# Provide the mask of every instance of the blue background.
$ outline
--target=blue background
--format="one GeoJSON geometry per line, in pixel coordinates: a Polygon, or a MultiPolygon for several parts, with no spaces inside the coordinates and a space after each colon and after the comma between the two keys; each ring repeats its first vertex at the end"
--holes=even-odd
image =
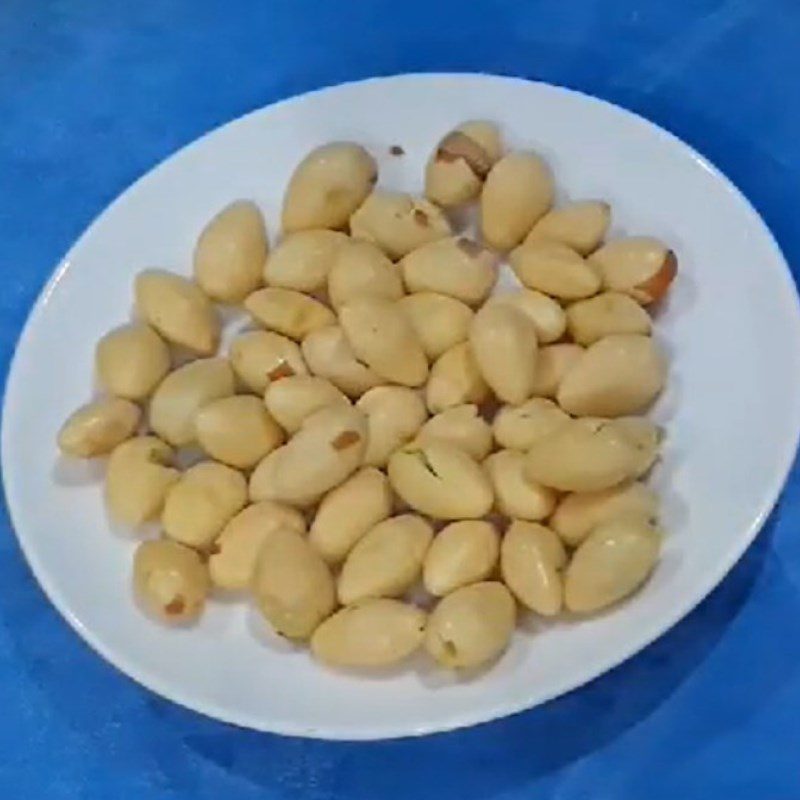
{"type": "MultiPolygon", "coordinates": [[[[552,0],[327,2],[323,0],[0,0],[0,374],[4,381],[10,356],[29,307],[57,260],[91,219],[128,184],[176,149],[214,126],[274,100],[327,84],[374,75],[423,70],[478,70],[525,76],[575,87],[634,109],[676,133],[709,157],[739,185],[771,226],[791,263],[800,257],[800,4],[795,0],[552,0]]],[[[516,798],[795,799],[800,797],[800,479],[796,471],[777,511],[753,547],[723,584],[688,619],[642,654],[584,689],[526,714],[466,731],[419,740],[357,745],[284,739],[225,727],[154,697],[102,662],[66,627],[34,583],[11,533],[4,505],[0,510],[0,795],[11,798],[346,798],[355,800],[516,798]]]]}

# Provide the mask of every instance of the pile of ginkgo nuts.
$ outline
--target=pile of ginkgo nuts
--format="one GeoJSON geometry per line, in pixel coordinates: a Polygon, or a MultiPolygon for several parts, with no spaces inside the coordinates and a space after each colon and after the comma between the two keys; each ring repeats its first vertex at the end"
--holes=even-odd
{"type": "Polygon", "coordinates": [[[611,215],[609,204],[593,199],[554,208],[554,182],[548,166],[534,152],[504,152],[496,125],[479,120],[461,125],[441,139],[427,163],[424,199],[376,187],[377,163],[363,147],[349,141],[326,144],[309,153],[294,171],[283,201],[281,240],[270,253],[263,215],[254,203],[237,199],[208,222],[195,247],[192,280],[163,270],[145,270],[135,280],[136,321],[109,332],[96,347],[96,371],[105,396],[74,412],[60,431],[59,446],[68,456],[108,456],[104,493],[111,519],[134,528],[159,520],[163,538],[138,544],[132,582],[141,605],[165,622],[184,623],[198,618],[211,591],[248,593],[277,634],[308,643],[315,658],[336,667],[377,668],[398,662],[422,647],[444,668],[472,668],[494,661],[508,646],[520,609],[545,616],[596,613],[636,591],[653,570],[660,549],[657,496],[642,481],[658,456],[662,432],[643,416],[665,385],[666,363],[651,337],[650,307],[664,296],[677,271],[676,256],[664,243],[649,237],[605,238],[611,215]],[[234,338],[226,356],[217,356],[222,327],[214,303],[244,307],[254,326],[234,338]],[[455,232],[447,212],[479,203],[478,241],[455,232]],[[492,294],[505,254],[521,287],[492,294]],[[175,466],[177,455],[199,450],[203,459],[183,471],[175,466]]]}

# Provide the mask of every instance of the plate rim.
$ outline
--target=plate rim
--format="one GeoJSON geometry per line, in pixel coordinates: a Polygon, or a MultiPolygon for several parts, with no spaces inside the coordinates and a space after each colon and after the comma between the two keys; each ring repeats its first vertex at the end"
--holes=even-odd
{"type": "MultiPolygon", "coordinates": [[[[396,739],[443,733],[487,723],[530,710],[590,683],[645,649],[691,613],[725,578],[758,535],[780,499],[795,460],[800,439],[800,403],[795,406],[794,435],[787,438],[776,464],[776,473],[750,526],[732,539],[726,553],[713,570],[707,570],[695,593],[674,605],[664,621],[644,627],[624,648],[597,663],[590,678],[564,679],[543,693],[529,695],[527,699],[497,702],[477,713],[469,709],[438,722],[430,722],[398,730],[390,724],[372,724],[355,730],[335,725],[311,726],[231,712],[213,701],[200,701],[185,694],[181,687],[164,681],[158,675],[131,664],[127,656],[108,646],[75,616],[24,535],[18,530],[13,471],[5,469],[10,460],[9,418],[14,418],[20,353],[47,306],[47,302],[71,264],[71,256],[103,219],[141,183],[166,163],[227,128],[268,109],[288,105],[349,86],[375,83],[431,80],[485,79],[538,87],[574,96],[585,103],[601,105],[627,117],[630,121],[684,151],[721,183],[756,225],[760,227],[773,254],[783,267],[779,272],[786,291],[783,295],[787,315],[795,329],[794,341],[800,342],[800,297],[788,263],[770,227],[736,184],[707,158],[674,133],[634,111],[610,101],[567,86],[519,77],[485,72],[457,71],[396,73],[330,84],[282,99],[251,110],[212,128],[156,162],[107,203],[70,245],[32,304],[16,341],[6,377],[0,420],[0,470],[8,515],[14,535],[27,564],[48,600],[86,644],[122,675],[167,700],[209,718],[241,728],[281,735],[335,741],[363,741],[396,739]]],[[[800,365],[800,345],[794,351],[800,365]]]]}

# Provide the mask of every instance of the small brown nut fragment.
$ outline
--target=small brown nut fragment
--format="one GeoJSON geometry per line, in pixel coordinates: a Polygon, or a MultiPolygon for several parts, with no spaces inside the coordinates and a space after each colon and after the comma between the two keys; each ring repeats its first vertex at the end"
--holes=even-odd
{"type": "Polygon", "coordinates": [[[211,358],[192,361],[169,374],[157,388],[150,401],[148,416],[149,425],[155,433],[172,445],[178,447],[186,446],[195,440],[194,418],[197,413],[203,406],[214,400],[234,394],[235,388],[234,374],[229,362],[223,358],[211,358]]]}
{"type": "Polygon", "coordinates": [[[327,228],[336,230],[345,228],[352,213],[357,209],[372,190],[377,178],[377,166],[371,155],[360,145],[350,142],[334,142],[315,148],[296,167],[284,195],[282,215],[282,228],[287,233],[307,229],[327,228]]]}
{"type": "Polygon", "coordinates": [[[374,467],[364,467],[339,486],[334,489],[322,500],[310,529],[309,540],[327,562],[333,564],[341,562],[368,531],[391,514],[392,506],[392,496],[387,477],[374,467]]]}
{"type": "Polygon", "coordinates": [[[492,454],[485,460],[484,465],[493,486],[495,497],[495,504],[498,511],[509,518],[536,521],[544,519],[552,512],[556,503],[556,493],[551,489],[528,480],[524,477],[525,454],[515,450],[502,450],[492,454]]]}
{"type": "Polygon", "coordinates": [[[354,239],[372,242],[392,259],[396,260],[424,244],[451,235],[450,225],[440,208],[424,199],[418,199],[404,193],[375,190],[350,218],[350,231],[354,239]]]}
{"type": "Polygon", "coordinates": [[[141,417],[141,412],[138,406],[127,400],[119,398],[104,398],[85,405],[73,412],[60,429],[57,440],[60,451],[69,456],[84,458],[91,458],[109,453],[122,442],[134,435],[141,417]]]}
{"type": "Polygon", "coordinates": [[[120,523],[133,527],[138,526],[155,518],[160,514],[169,488],[180,478],[180,472],[172,467],[174,452],[170,447],[155,436],[140,436],[126,441],[116,447],[109,458],[105,481],[105,500],[110,517],[120,523]]]}
{"type": "Polygon", "coordinates": [[[563,300],[576,300],[591,297],[601,289],[601,280],[595,269],[579,254],[565,245],[544,240],[526,243],[512,251],[509,257],[510,265],[520,281],[527,287],[563,300]]]}
{"type": "Polygon", "coordinates": [[[567,560],[566,552],[559,538],[551,529],[533,522],[514,521],[507,530],[502,542],[500,559],[503,581],[522,605],[543,616],[553,616],[562,609],[564,592],[561,571],[567,560]]]}
{"type": "Polygon", "coordinates": [[[555,300],[536,290],[522,288],[513,292],[501,294],[493,298],[493,302],[506,303],[516,308],[530,318],[536,331],[537,340],[541,345],[556,341],[561,338],[566,329],[566,316],[564,310],[555,300]]]}
{"type": "Polygon", "coordinates": [[[209,356],[215,353],[218,347],[220,335],[220,323],[212,304],[200,288],[190,280],[163,270],[150,269],[137,274],[134,286],[136,313],[169,342],[185,348],[198,356],[209,356]]]}
{"type": "Polygon", "coordinates": [[[357,358],[367,364],[369,368],[386,380],[406,386],[415,387],[424,383],[428,376],[428,363],[421,345],[410,323],[396,303],[374,297],[360,296],[350,301],[339,309],[339,321],[346,337],[357,358]]]}
{"type": "Polygon", "coordinates": [[[283,431],[269,413],[260,399],[249,395],[238,395],[213,401],[202,408],[195,417],[195,434],[200,447],[212,458],[237,469],[250,469],[285,440],[283,431]]]}
{"type": "Polygon", "coordinates": [[[417,434],[427,417],[425,405],[419,394],[410,388],[397,386],[378,386],[366,392],[357,402],[356,407],[366,415],[368,427],[368,443],[364,458],[364,464],[379,467],[385,467],[391,454],[411,441],[417,434]]]}
{"type": "Polygon", "coordinates": [[[420,576],[425,555],[433,538],[433,529],[427,521],[412,513],[381,521],[367,532],[355,545],[347,556],[338,579],[337,591],[339,602],[346,606],[373,597],[399,597],[411,588],[420,576]]]}
{"type": "Polygon", "coordinates": [[[330,382],[350,398],[358,398],[365,392],[383,382],[381,377],[356,357],[341,327],[336,324],[315,331],[305,338],[302,344],[302,352],[311,373],[330,382]]]}
{"type": "Polygon", "coordinates": [[[251,201],[239,200],[222,209],[206,226],[201,233],[195,248],[193,266],[195,279],[202,290],[212,299],[222,303],[239,304],[249,294],[261,286],[263,265],[268,253],[268,239],[263,217],[258,207],[251,201]]]}
{"type": "Polygon", "coordinates": [[[361,465],[366,445],[367,426],[365,417],[360,411],[348,405],[337,404],[322,408],[307,418],[300,429],[287,444],[269,454],[256,468],[250,477],[250,495],[252,500],[272,500],[295,506],[305,507],[317,501],[326,493],[343,482],[361,465]]]}
{"type": "Polygon", "coordinates": [[[320,623],[335,610],[335,584],[329,569],[317,552],[298,531],[288,527],[279,527],[270,533],[264,540],[253,577],[252,588],[257,607],[276,632],[291,639],[304,640],[309,638],[320,623]]]}
{"type": "Polygon", "coordinates": [[[308,370],[298,344],[285,336],[269,331],[248,331],[239,335],[230,343],[229,354],[231,365],[239,381],[249,390],[262,395],[272,383],[295,375],[307,375],[308,370]]]}
{"type": "Polygon", "coordinates": [[[570,335],[576,343],[586,346],[590,345],[602,338],[614,334],[633,334],[650,335],[652,325],[650,317],[643,307],[628,295],[616,292],[604,292],[592,298],[574,303],[567,309],[567,322],[570,335]]]}
{"type": "Polygon", "coordinates": [[[308,295],[290,289],[274,288],[264,288],[250,294],[244,301],[244,307],[255,320],[268,329],[300,342],[312,332],[326,326],[334,324],[336,319],[332,311],[320,301],[308,295]]]}
{"type": "Polygon", "coordinates": [[[423,570],[423,580],[426,590],[435,596],[444,596],[461,587],[484,580],[490,576],[498,562],[500,538],[496,529],[490,522],[479,520],[466,520],[451,523],[441,530],[435,537],[426,555],[423,570]]]}
{"type": "Polygon", "coordinates": [[[598,525],[578,548],[568,565],[565,575],[565,603],[568,610],[579,613],[593,613],[609,606],[625,598],[641,586],[650,575],[658,559],[662,536],[661,531],[653,523],[638,516],[625,516],[608,520],[598,525]]]}
{"type": "Polygon", "coordinates": [[[311,414],[326,406],[338,404],[349,405],[349,401],[345,395],[328,380],[308,375],[295,375],[270,384],[264,396],[264,402],[268,411],[281,427],[290,434],[296,433],[311,414]]]}
{"type": "Polygon", "coordinates": [[[163,622],[175,624],[195,621],[202,613],[210,587],[208,571],[199,554],[190,548],[169,540],[143,541],[137,548],[134,558],[133,571],[133,587],[137,597],[148,612],[163,622]]]}
{"type": "Polygon", "coordinates": [[[600,421],[590,424],[583,420],[569,420],[550,434],[535,441],[526,455],[525,474],[526,479],[560,491],[590,492],[605,489],[620,484],[636,475],[641,465],[640,447],[627,435],[613,425],[613,421],[607,423],[600,421]]]}
{"type": "Polygon", "coordinates": [[[268,501],[264,501],[246,507],[228,521],[209,551],[208,567],[212,583],[219,588],[232,591],[247,589],[250,585],[263,544],[271,533],[280,528],[288,528],[302,535],[307,531],[303,515],[295,509],[268,501]]]}
{"type": "Polygon", "coordinates": [[[453,346],[467,340],[469,328],[473,315],[472,310],[464,303],[448,295],[425,291],[404,297],[399,301],[398,306],[408,319],[418,338],[427,357],[433,361],[453,346]]]}
{"type": "Polygon", "coordinates": [[[363,601],[339,610],[316,629],[310,643],[312,654],[320,661],[330,666],[349,668],[383,668],[404,660],[417,650],[423,641],[426,617],[424,612],[412,605],[386,598],[376,598],[363,601]]]}
{"type": "Polygon", "coordinates": [[[245,506],[247,501],[247,482],[241,473],[225,465],[210,461],[196,464],[184,472],[167,494],[161,519],[165,535],[170,539],[198,549],[205,549],[217,538],[227,522],[245,506]]]}
{"type": "Polygon", "coordinates": [[[677,273],[678,266],[676,254],[659,240],[652,237],[627,237],[610,241],[592,255],[590,260],[601,276],[604,288],[628,294],[640,303],[646,305],[657,302],[665,295],[677,273]]]}
{"type": "Polygon", "coordinates": [[[348,237],[341,232],[324,229],[299,231],[286,236],[270,254],[265,263],[262,262],[264,281],[269,286],[310,293],[317,292],[326,286],[329,274],[339,250],[350,242],[348,237]]]}
{"type": "Polygon", "coordinates": [[[490,481],[481,466],[461,449],[447,442],[435,440],[418,447],[413,444],[395,452],[390,458],[388,465],[388,476],[393,488],[403,501],[420,513],[436,519],[448,520],[480,518],[490,511],[494,499],[490,481]]]}
{"type": "Polygon", "coordinates": [[[548,240],[562,243],[585,257],[597,249],[603,241],[611,220],[611,209],[609,204],[603,201],[594,201],[590,200],[571,203],[563,207],[551,210],[536,223],[526,238],[525,242],[548,240]]]}
{"type": "Polygon", "coordinates": [[[480,404],[489,396],[489,387],[481,374],[468,342],[463,342],[444,352],[432,365],[426,389],[426,404],[431,413],[438,413],[452,407],[468,403],[480,404]]]}
{"type": "Polygon", "coordinates": [[[557,395],[558,404],[571,415],[614,417],[640,413],[649,407],[664,387],[667,371],[665,358],[650,337],[631,334],[617,334],[604,337],[586,349],[561,382],[557,395]]]}
{"type": "Polygon", "coordinates": [[[517,152],[505,156],[493,166],[484,184],[480,202],[480,220],[482,235],[489,246],[504,253],[517,246],[529,232],[533,226],[551,207],[554,196],[553,178],[549,168],[539,156],[531,152],[517,152]]]}
{"type": "Polygon", "coordinates": [[[96,371],[100,383],[106,391],[118,397],[138,401],[146,399],[169,371],[171,363],[169,348],[152,327],[143,323],[131,323],[109,332],[98,343],[95,354],[96,371]]]}
{"type": "Polygon", "coordinates": [[[497,413],[493,422],[493,433],[498,444],[504,448],[522,451],[526,451],[538,440],[552,433],[559,427],[570,420],[569,416],[551,401],[543,398],[533,398],[518,406],[503,406],[497,413]]]}
{"type": "Polygon", "coordinates": [[[540,348],[538,352],[534,381],[533,393],[534,397],[555,398],[559,388],[565,376],[577,362],[585,350],[579,345],[565,343],[551,345],[540,348]]]}
{"type": "Polygon", "coordinates": [[[337,309],[351,300],[361,296],[377,297],[387,300],[398,300],[405,295],[399,269],[378,247],[370,242],[351,240],[339,249],[331,267],[328,279],[328,295],[332,306],[337,309]]]}
{"type": "Polygon", "coordinates": [[[639,516],[644,519],[653,519],[657,516],[659,503],[657,494],[649,487],[639,482],[630,482],[598,492],[568,494],[559,504],[550,520],[550,525],[569,546],[576,547],[585,539],[594,528],[604,522],[617,517],[639,516]]]}
{"type": "Polygon", "coordinates": [[[433,417],[422,426],[415,440],[415,444],[424,444],[436,440],[450,442],[461,449],[477,461],[483,461],[491,450],[493,444],[491,427],[481,416],[476,405],[466,404],[450,408],[433,417]]]}
{"type": "Polygon", "coordinates": [[[466,237],[447,237],[423,245],[409,252],[400,262],[404,282],[409,292],[436,292],[450,296],[470,305],[476,305],[488,298],[497,279],[497,257],[492,252],[466,237]]]}
{"type": "Polygon", "coordinates": [[[458,589],[444,597],[429,616],[424,643],[425,648],[441,666],[451,669],[465,669],[478,667],[495,660],[507,649],[512,636],[516,619],[516,607],[512,595],[501,582],[487,581],[468,585],[458,589]]]}
{"type": "Polygon", "coordinates": [[[469,340],[472,352],[481,375],[500,401],[513,404],[521,404],[531,396],[534,382],[537,350],[537,339],[534,325],[530,318],[513,306],[502,303],[490,303],[485,305],[475,314],[470,327],[469,340]]]}

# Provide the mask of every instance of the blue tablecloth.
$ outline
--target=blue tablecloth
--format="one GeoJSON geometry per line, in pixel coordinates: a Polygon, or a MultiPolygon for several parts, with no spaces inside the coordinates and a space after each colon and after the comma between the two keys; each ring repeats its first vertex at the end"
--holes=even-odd
{"type": "MultiPolygon", "coordinates": [[[[356,0],[0,0],[0,375],[4,376],[26,312],[57,260],[89,221],[132,180],[202,132],[251,109],[318,86],[372,75],[425,70],[472,70],[519,75],[575,87],[636,110],[684,138],[729,174],[762,213],[791,262],[800,259],[800,4],[795,0],[473,0],[466,2],[356,0]]],[[[357,745],[293,740],[232,729],[170,704],[133,684],[90,651],[49,606],[20,556],[3,506],[0,519],[0,796],[11,799],[340,798],[349,800],[522,798],[796,800],[800,795],[800,476],[795,472],[781,504],[750,551],[723,584],[683,623],[633,660],[579,691],[529,713],[462,732],[417,740],[357,745]]]]}

